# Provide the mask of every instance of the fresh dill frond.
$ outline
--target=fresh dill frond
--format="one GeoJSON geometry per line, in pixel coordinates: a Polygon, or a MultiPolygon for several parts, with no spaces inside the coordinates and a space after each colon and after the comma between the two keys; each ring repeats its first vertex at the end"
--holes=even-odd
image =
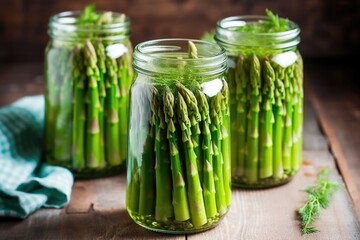
{"type": "Polygon", "coordinates": [[[330,169],[324,169],[319,172],[317,176],[317,180],[315,185],[307,188],[305,190],[308,194],[308,200],[298,211],[299,216],[301,221],[301,228],[302,234],[308,234],[313,233],[319,231],[312,225],[315,220],[319,217],[321,210],[327,208],[329,205],[331,198],[334,194],[340,187],[340,185],[338,182],[330,181],[328,177],[330,173],[330,169]]]}
{"type": "Polygon", "coordinates": [[[210,30],[212,31],[206,32],[201,36],[201,40],[202,40],[210,42],[216,43],[214,38],[215,34],[215,30],[214,29],[210,30]]]}
{"type": "Polygon", "coordinates": [[[77,21],[78,26],[79,25],[84,24],[93,24],[97,22],[100,16],[96,11],[96,9],[95,4],[90,4],[85,7],[77,21]]]}
{"type": "Polygon", "coordinates": [[[266,9],[266,15],[268,18],[268,20],[260,20],[256,22],[252,22],[248,23],[245,25],[238,28],[238,30],[242,32],[257,33],[274,33],[281,32],[289,30],[289,20],[286,18],[282,18],[268,9],[266,9]]]}

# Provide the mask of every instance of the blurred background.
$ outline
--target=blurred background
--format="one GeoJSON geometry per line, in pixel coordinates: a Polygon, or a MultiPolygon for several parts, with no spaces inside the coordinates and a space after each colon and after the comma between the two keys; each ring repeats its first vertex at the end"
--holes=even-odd
{"type": "Polygon", "coordinates": [[[130,16],[132,23],[132,41],[134,45],[142,41],[156,38],[173,37],[198,38],[205,32],[213,28],[218,20],[224,17],[235,15],[264,14],[266,7],[281,16],[289,18],[300,25],[302,31],[300,49],[305,58],[340,58],[345,59],[354,57],[359,51],[360,0],[354,0],[264,0],[260,1],[248,0],[107,0],[97,1],[79,0],[75,1],[57,0],[0,0],[0,62],[7,62],[42,61],[46,44],[48,40],[47,29],[49,17],[59,12],[71,10],[82,10],[88,3],[95,3],[98,10],[108,10],[126,13],[130,16]]]}

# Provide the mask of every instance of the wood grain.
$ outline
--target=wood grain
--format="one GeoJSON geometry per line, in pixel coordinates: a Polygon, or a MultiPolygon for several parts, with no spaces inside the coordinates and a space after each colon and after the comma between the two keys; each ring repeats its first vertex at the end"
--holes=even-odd
{"type": "Polygon", "coordinates": [[[350,62],[345,65],[333,63],[329,63],[326,67],[324,65],[318,66],[316,71],[310,68],[308,71],[312,80],[311,85],[308,86],[306,90],[313,105],[322,128],[328,139],[331,150],[336,160],[337,164],[346,184],[346,186],[355,204],[358,217],[360,220],[360,178],[358,177],[360,173],[360,163],[359,159],[360,153],[360,97],[359,93],[360,89],[360,83],[358,80],[357,67],[350,62]],[[321,77],[328,80],[325,85],[318,79],[321,77]]]}

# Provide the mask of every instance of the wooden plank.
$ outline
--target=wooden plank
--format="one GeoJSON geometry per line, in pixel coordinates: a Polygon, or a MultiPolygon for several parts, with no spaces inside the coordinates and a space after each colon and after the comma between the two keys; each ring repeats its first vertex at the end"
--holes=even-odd
{"type": "Polygon", "coordinates": [[[343,64],[331,62],[327,65],[316,65],[308,64],[307,74],[311,80],[306,86],[306,92],[313,105],[321,126],[328,140],[332,152],[335,157],[337,163],[351,197],[355,204],[358,217],[360,220],[360,177],[360,163],[359,159],[360,153],[360,97],[359,93],[360,89],[360,85],[358,81],[358,75],[356,72],[356,67],[350,63],[343,64]],[[321,80],[326,79],[326,84],[321,80]]]}
{"type": "Polygon", "coordinates": [[[326,118],[326,114],[323,112],[321,104],[317,98],[313,96],[313,103],[319,115],[319,119],[326,135],[328,136],[331,148],[332,151],[336,159],[337,164],[344,180],[348,191],[355,205],[356,212],[359,220],[360,220],[360,204],[359,185],[353,180],[355,179],[348,165],[342,146],[337,137],[333,127],[326,118]]]}
{"type": "MultiPolygon", "coordinates": [[[[237,189],[233,190],[231,209],[228,214],[218,227],[212,230],[196,235],[188,236],[188,239],[305,239],[300,234],[298,217],[296,215],[296,210],[303,204],[306,199],[306,195],[302,190],[307,186],[314,184],[317,172],[324,167],[328,167],[332,169],[331,177],[342,183],[341,177],[337,171],[334,160],[329,152],[321,151],[304,151],[304,158],[307,162],[298,175],[288,184],[280,187],[264,190],[243,190],[237,189]]],[[[316,221],[315,226],[321,231],[308,236],[312,239],[359,239],[360,235],[359,224],[353,211],[351,200],[345,188],[342,188],[334,197],[329,208],[322,212],[321,217],[316,221]]]]}

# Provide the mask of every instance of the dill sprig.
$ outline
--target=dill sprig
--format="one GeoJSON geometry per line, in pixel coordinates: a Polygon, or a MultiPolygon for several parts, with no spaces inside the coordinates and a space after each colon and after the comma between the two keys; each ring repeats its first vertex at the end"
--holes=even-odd
{"type": "Polygon", "coordinates": [[[216,43],[215,38],[214,40],[215,30],[213,29],[209,31],[204,33],[201,37],[200,39],[206,41],[216,43]]]}
{"type": "Polygon", "coordinates": [[[266,8],[266,15],[268,18],[268,20],[260,20],[256,22],[247,23],[247,24],[238,28],[238,31],[244,32],[257,33],[272,33],[281,32],[289,30],[289,20],[286,18],[282,18],[275,14],[270,10],[266,8]]]}
{"type": "Polygon", "coordinates": [[[340,188],[340,184],[338,182],[330,181],[328,177],[330,172],[330,169],[324,169],[319,172],[317,176],[317,180],[315,186],[308,187],[305,191],[308,193],[308,200],[298,211],[299,216],[301,221],[301,230],[303,235],[313,233],[319,231],[312,225],[315,220],[319,217],[321,209],[325,209],[329,206],[330,200],[334,193],[340,188]]]}
{"type": "Polygon", "coordinates": [[[78,25],[83,24],[95,24],[98,20],[100,17],[100,16],[96,11],[96,9],[95,4],[88,4],[84,9],[79,18],[77,21],[77,23],[78,25]]]}

